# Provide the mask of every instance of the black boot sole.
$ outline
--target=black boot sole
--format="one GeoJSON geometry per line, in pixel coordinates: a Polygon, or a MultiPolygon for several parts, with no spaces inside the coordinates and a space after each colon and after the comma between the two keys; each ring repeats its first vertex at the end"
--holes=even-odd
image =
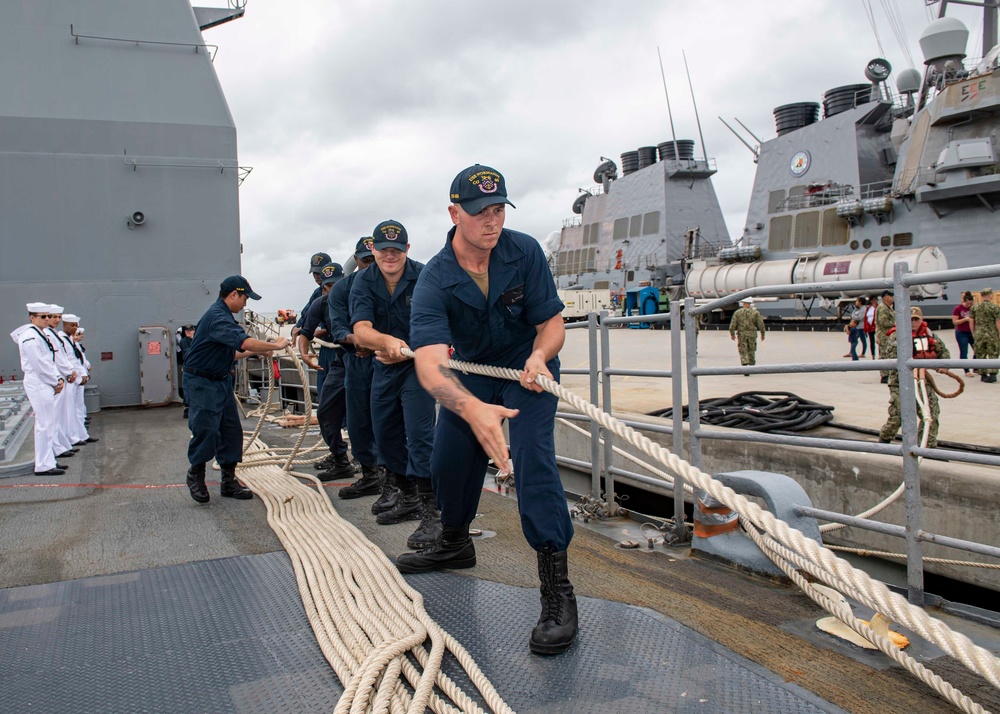
{"type": "Polygon", "coordinates": [[[407,513],[406,512],[394,515],[390,517],[385,517],[392,511],[387,511],[382,513],[377,516],[376,521],[379,525],[392,525],[410,521],[419,521],[423,518],[418,506],[414,511],[407,513]]]}
{"type": "Polygon", "coordinates": [[[253,497],[253,493],[247,489],[246,491],[242,491],[230,493],[220,493],[220,496],[226,498],[233,498],[239,500],[251,500],[253,497]]]}
{"type": "Polygon", "coordinates": [[[345,487],[338,492],[338,497],[347,500],[378,494],[381,490],[381,485],[376,482],[370,488],[356,489],[352,486],[345,487]]]}
{"type": "Polygon", "coordinates": [[[396,565],[397,569],[402,573],[410,574],[432,572],[440,570],[465,569],[475,567],[476,563],[476,557],[474,554],[471,558],[467,558],[420,566],[409,565],[404,562],[400,562],[397,557],[396,565]]]}
{"type": "Polygon", "coordinates": [[[576,635],[574,634],[573,638],[568,642],[564,643],[548,644],[537,643],[533,641],[529,641],[530,651],[534,654],[546,656],[560,654],[569,649],[575,641],[576,635]]]}

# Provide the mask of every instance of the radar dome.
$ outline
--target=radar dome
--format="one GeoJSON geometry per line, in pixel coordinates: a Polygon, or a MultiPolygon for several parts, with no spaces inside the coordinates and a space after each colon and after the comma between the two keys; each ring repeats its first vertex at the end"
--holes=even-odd
{"type": "Polygon", "coordinates": [[[962,22],[955,18],[947,16],[936,20],[929,25],[921,35],[919,42],[926,64],[931,64],[937,60],[958,56],[964,57],[969,34],[968,30],[962,22]]]}
{"type": "Polygon", "coordinates": [[[914,93],[920,90],[922,79],[920,74],[916,69],[908,68],[899,73],[896,80],[896,86],[899,93],[904,94],[914,93]]]}

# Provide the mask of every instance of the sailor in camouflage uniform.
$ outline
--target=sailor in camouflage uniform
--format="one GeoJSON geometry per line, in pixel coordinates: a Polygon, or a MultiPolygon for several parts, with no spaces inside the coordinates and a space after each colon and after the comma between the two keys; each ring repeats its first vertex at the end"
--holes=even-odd
{"type": "MultiPolygon", "coordinates": [[[[892,291],[887,290],[882,293],[882,299],[876,309],[875,321],[876,337],[880,359],[887,359],[886,351],[887,347],[887,333],[895,327],[894,300],[894,295],[892,291]]],[[[895,372],[890,370],[880,370],[881,383],[889,383],[895,372]]],[[[896,353],[894,348],[892,359],[896,353]]]]}
{"type": "MultiPolygon", "coordinates": [[[[930,331],[927,323],[923,321],[921,308],[911,307],[911,325],[914,342],[913,357],[919,359],[950,359],[950,354],[944,342],[930,331]]],[[[900,403],[900,394],[897,370],[891,370],[888,382],[890,393],[890,401],[887,421],[880,430],[879,441],[883,443],[891,443],[901,426],[900,403]]],[[[940,410],[938,397],[928,382],[926,389],[930,418],[927,448],[934,448],[937,444],[940,410]]],[[[895,328],[888,331],[881,356],[884,359],[897,359],[898,343],[895,328]]],[[[924,415],[918,401],[917,410],[919,419],[918,426],[918,443],[921,439],[924,427],[924,415]]],[[[948,370],[939,369],[935,371],[943,373],[948,370]]]]}
{"type": "MultiPolygon", "coordinates": [[[[1000,355],[1000,307],[992,301],[992,289],[987,287],[981,291],[982,300],[970,307],[970,315],[973,319],[973,329],[974,355],[976,359],[997,359],[1000,355]]],[[[996,383],[998,369],[980,369],[981,382],[996,383]]]]}
{"type": "Polygon", "coordinates": [[[762,317],[758,311],[752,307],[752,297],[741,301],[741,306],[733,315],[729,329],[732,340],[737,341],[741,365],[754,365],[757,344],[756,337],[758,331],[762,342],[765,338],[765,329],[762,317]]]}

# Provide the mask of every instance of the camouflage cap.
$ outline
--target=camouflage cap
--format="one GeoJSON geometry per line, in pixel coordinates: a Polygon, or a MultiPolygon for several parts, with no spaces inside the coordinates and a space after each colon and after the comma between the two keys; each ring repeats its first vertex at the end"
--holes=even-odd
{"type": "Polygon", "coordinates": [[[983,296],[991,295],[993,292],[992,288],[988,287],[984,287],[980,292],[983,296]]]}

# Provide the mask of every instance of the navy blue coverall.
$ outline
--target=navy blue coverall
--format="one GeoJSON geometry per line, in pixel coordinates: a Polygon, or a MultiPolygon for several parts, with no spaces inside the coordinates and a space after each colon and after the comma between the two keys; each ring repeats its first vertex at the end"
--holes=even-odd
{"type": "Polygon", "coordinates": [[[335,284],[328,295],[327,304],[327,322],[331,340],[342,345],[341,359],[344,366],[347,416],[347,427],[353,455],[363,467],[371,468],[377,465],[378,457],[373,428],[371,408],[371,388],[375,359],[370,355],[363,357],[357,356],[355,347],[344,342],[351,331],[349,301],[351,288],[359,273],[355,272],[335,284]]]}
{"type": "MultiPolygon", "coordinates": [[[[434,436],[435,402],[419,383],[412,359],[388,365],[376,361],[373,366],[371,405],[375,439],[380,457],[388,470],[397,474],[404,474],[410,479],[430,479],[430,455],[434,436]]],[[[409,346],[411,302],[416,281],[423,267],[421,263],[407,259],[404,270],[391,297],[377,263],[361,272],[353,283],[350,295],[350,318],[352,327],[359,322],[369,321],[376,331],[404,340],[409,346]]]]}
{"type": "MultiPolygon", "coordinates": [[[[318,370],[316,379],[317,391],[316,403],[318,403],[322,392],[323,384],[327,375],[327,370],[331,361],[336,355],[336,350],[321,347],[318,353],[318,364],[322,369],[318,370]]],[[[296,326],[300,331],[304,329],[311,307],[315,304],[317,300],[322,300],[322,286],[318,286],[311,295],[309,301],[300,313],[296,326]]],[[[312,331],[316,330],[316,324],[314,324],[308,337],[310,341],[313,337],[312,331]]]]}
{"type": "MultiPolygon", "coordinates": [[[[443,248],[422,271],[413,298],[410,349],[437,344],[454,346],[454,359],[521,370],[530,356],[539,325],[563,311],[549,268],[539,243],[526,234],[504,229],[490,255],[488,299],[457,261],[452,247],[453,227],[443,248]]],[[[523,388],[518,382],[468,374],[456,374],[464,386],[481,401],[521,411],[509,424],[511,451],[522,529],[529,544],[536,550],[549,546],[564,552],[572,539],[573,529],[555,460],[554,427],[557,398],[546,392],[537,393],[523,388]]],[[[488,458],[465,420],[442,406],[438,419],[431,465],[433,487],[440,506],[442,523],[455,528],[469,524],[476,515],[488,458]]],[[[555,379],[559,379],[559,360],[557,356],[546,364],[555,379]]]]}
{"type": "MultiPolygon", "coordinates": [[[[342,455],[347,453],[347,445],[342,436],[341,429],[345,419],[346,405],[344,390],[345,375],[344,368],[339,349],[320,347],[318,360],[321,369],[317,371],[318,402],[316,412],[320,427],[322,438],[329,448],[331,454],[342,455]]],[[[324,341],[331,341],[330,330],[327,321],[327,296],[321,295],[309,305],[300,331],[307,339],[312,340],[318,328],[326,329],[328,334],[324,341]]]]}
{"type": "Polygon", "coordinates": [[[186,399],[189,409],[189,427],[192,434],[188,450],[189,463],[193,465],[205,464],[215,458],[222,467],[242,462],[243,431],[233,390],[233,369],[235,354],[248,337],[222,298],[218,298],[200,319],[190,346],[185,352],[183,366],[186,399]]]}

